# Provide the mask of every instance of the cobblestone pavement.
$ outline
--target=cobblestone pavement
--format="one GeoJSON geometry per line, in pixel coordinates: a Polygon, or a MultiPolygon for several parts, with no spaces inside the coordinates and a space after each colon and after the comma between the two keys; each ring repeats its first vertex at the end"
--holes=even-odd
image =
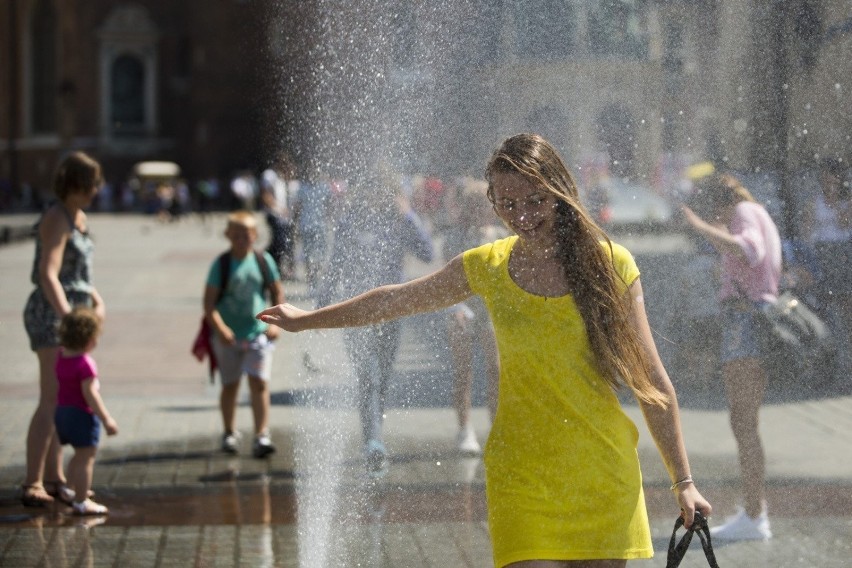
{"type": "MultiPolygon", "coordinates": [[[[199,319],[201,286],[208,264],[225,245],[222,215],[204,224],[195,219],[163,225],[147,217],[94,214],[90,223],[97,242],[96,281],[108,307],[107,327],[97,351],[104,399],[119,421],[120,434],[103,442],[93,481],[99,499],[112,508],[108,518],[79,520],[63,509],[35,510],[19,506],[17,488],[23,478],[23,441],[36,398],[36,365],[22,328],[21,311],[30,287],[31,240],[0,246],[0,351],[4,368],[0,378],[0,566],[288,566],[492,567],[486,522],[481,461],[454,452],[455,417],[449,406],[449,381],[438,316],[424,316],[407,321],[385,428],[392,460],[388,476],[374,481],[363,473],[357,414],[351,409],[352,381],[337,331],[287,335],[279,343],[274,366],[272,424],[278,452],[265,461],[250,458],[248,439],[237,457],[218,452],[220,428],[216,388],[207,382],[203,368],[188,352],[199,319]]],[[[764,543],[715,544],[720,566],[849,567],[852,545],[852,396],[832,396],[767,405],[762,414],[774,539],[764,543]]],[[[684,403],[683,426],[695,476],[715,508],[714,522],[733,512],[738,496],[736,450],[724,412],[684,403]]],[[[657,557],[653,560],[629,562],[628,566],[662,566],[675,512],[667,477],[635,405],[626,403],[627,410],[641,428],[640,451],[657,557]]],[[[478,405],[472,416],[481,442],[488,433],[488,414],[478,405]]],[[[243,402],[237,414],[241,431],[250,432],[250,410],[243,402]]],[[[286,286],[293,302],[306,303],[300,282],[286,286]]],[[[705,565],[699,548],[691,551],[682,566],[705,565]]],[[[429,268],[412,263],[410,273],[429,268]]]]}

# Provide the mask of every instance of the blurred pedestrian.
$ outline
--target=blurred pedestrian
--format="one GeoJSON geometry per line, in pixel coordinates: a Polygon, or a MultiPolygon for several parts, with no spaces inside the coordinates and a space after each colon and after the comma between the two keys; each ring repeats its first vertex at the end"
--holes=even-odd
{"type": "Polygon", "coordinates": [[[822,310],[828,317],[837,338],[845,339],[846,345],[841,344],[838,353],[842,355],[848,354],[848,339],[852,333],[852,189],[847,178],[848,168],[840,159],[826,158],[820,163],[819,182],[819,191],[806,211],[804,235],[812,242],[821,277],[816,286],[822,310]]]}
{"type": "Polygon", "coordinates": [[[607,560],[605,566],[626,567],[626,559],[650,557],[653,552],[636,446],[638,430],[622,409],[614,389],[625,383],[635,394],[673,482],[671,487],[688,528],[693,523],[695,509],[709,516],[711,507],[695,488],[682,438],[676,396],[655,347],[645,312],[638,269],[629,251],[608,239],[581,204],[573,178],[554,148],[539,135],[523,134],[506,139],[487,166],[488,194],[499,217],[516,235],[463,252],[438,271],[407,283],[379,287],[337,304],[309,312],[284,303],[259,313],[257,317],[290,331],[368,325],[451,306],[480,294],[492,316],[500,354],[500,379],[497,410],[485,450],[486,488],[490,534],[496,567],[518,563],[567,567],[573,561],[607,560]]]}
{"type": "Polygon", "coordinates": [[[218,179],[214,176],[210,175],[197,181],[196,185],[197,205],[197,210],[200,215],[202,222],[206,223],[207,219],[217,202],[219,195],[219,184],[218,179]]]}
{"type": "Polygon", "coordinates": [[[169,221],[180,221],[186,214],[191,212],[191,198],[188,183],[183,179],[178,179],[173,182],[173,197],[169,209],[169,221]]]}
{"type": "Polygon", "coordinates": [[[761,339],[757,315],[764,305],[777,299],[782,263],[782,250],[778,229],[766,210],[734,176],[727,174],[714,174],[699,182],[699,190],[705,195],[710,208],[709,222],[685,205],[681,208],[691,227],[708,239],[721,255],[720,292],[722,332],[721,349],[722,372],[730,413],[730,423],[737,443],[745,501],[744,507],[722,525],[712,528],[713,535],[722,540],[764,540],[772,537],[767,511],[765,483],[765,457],[759,431],[759,410],[764,400],[767,383],[767,372],[760,348],[761,339]]]}
{"type": "MultiPolygon", "coordinates": [[[[489,410],[492,418],[496,409],[496,395],[499,378],[499,364],[493,329],[488,312],[480,298],[473,297],[447,310],[448,342],[452,356],[454,377],[453,400],[459,428],[456,440],[457,449],[464,454],[477,454],[482,451],[470,419],[472,390],[474,372],[474,349],[480,353],[485,371],[489,410]]],[[[442,252],[445,263],[467,250],[506,235],[488,200],[485,188],[479,189],[471,182],[463,182],[449,192],[454,205],[447,213],[449,222],[443,232],[442,252]]]]}
{"type": "Polygon", "coordinates": [[[58,332],[61,346],[55,367],[58,384],[57,407],[55,413],[55,426],[60,444],[70,444],[74,449],[74,454],[68,465],[68,478],[75,495],[72,505],[74,515],[102,515],[108,513],[108,508],[90,499],[95,459],[102,425],[110,437],[118,433],[118,426],[107,409],[99,393],[100,387],[96,363],[90,353],[96,346],[101,327],[100,318],[91,308],[76,307],[62,318],[58,332]]]}
{"type": "Polygon", "coordinates": [[[250,211],[254,210],[256,198],[258,194],[258,185],[257,180],[252,172],[248,170],[243,170],[236,175],[231,181],[230,187],[231,191],[231,204],[237,209],[241,209],[250,211]]]}
{"type": "MultiPolygon", "coordinates": [[[[348,297],[381,284],[396,284],[404,280],[403,261],[408,253],[425,262],[432,261],[433,249],[431,237],[401,191],[400,179],[390,172],[380,172],[354,183],[348,190],[342,212],[334,228],[334,242],[331,255],[317,297],[317,305],[323,306],[340,297],[348,297]]],[[[368,473],[381,476],[387,469],[387,450],[383,440],[382,429],[387,388],[390,381],[400,340],[401,321],[377,321],[372,325],[344,331],[344,342],[348,355],[354,366],[358,386],[357,399],[364,443],[364,452],[368,473]]]]}
{"type": "Polygon", "coordinates": [[[266,249],[277,263],[283,279],[289,279],[293,277],[295,260],[294,254],[295,242],[295,230],[288,205],[287,184],[275,169],[270,168],[261,173],[261,204],[269,232],[269,242],[266,249]]]}
{"type": "Polygon", "coordinates": [[[301,243],[307,285],[309,294],[314,298],[317,291],[318,278],[324,266],[328,251],[328,210],[332,197],[329,181],[325,175],[317,174],[311,179],[300,181],[293,205],[294,214],[298,229],[298,238],[301,243]]]}
{"type": "Polygon", "coordinates": [[[78,305],[90,306],[103,321],[105,314],[104,302],[92,283],[93,242],[89,233],[87,219],[84,209],[90,206],[102,182],[101,168],[97,161],[82,152],[74,152],[62,160],[54,174],[53,188],[57,201],[46,210],[36,226],[35,255],[31,277],[35,289],[28,298],[24,312],[24,321],[31,348],[37,355],[39,363],[39,402],[30,423],[27,437],[26,476],[22,489],[22,501],[25,506],[45,506],[58,499],[67,504],[72,502],[75,493],[66,485],[61,449],[55,434],[54,419],[57,395],[57,382],[55,367],[59,346],[57,331],[60,319],[78,305]]]}
{"type": "Polygon", "coordinates": [[[257,224],[254,214],[249,211],[241,210],[229,214],[225,234],[230,242],[230,249],[215,260],[208,273],[204,295],[205,316],[213,331],[212,345],[221,380],[220,407],[224,429],[220,448],[226,453],[237,454],[241,437],[235,425],[237,399],[242,376],[247,374],[254,424],[254,440],[252,452],[255,458],[263,458],[275,451],[269,432],[270,391],[269,386],[273,349],[279,330],[255,319],[252,314],[268,305],[264,295],[268,292],[271,305],[283,301],[284,295],[277,265],[269,254],[255,251],[254,246],[257,239],[257,224]]]}

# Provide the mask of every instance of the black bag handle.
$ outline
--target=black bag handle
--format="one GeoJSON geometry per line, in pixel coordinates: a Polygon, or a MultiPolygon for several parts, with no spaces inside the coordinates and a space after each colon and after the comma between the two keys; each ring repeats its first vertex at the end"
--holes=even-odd
{"type": "Polygon", "coordinates": [[[712,546],[711,538],[709,528],[706,519],[702,516],[700,512],[696,511],[692,527],[686,531],[679,541],[677,539],[677,531],[684,523],[683,518],[679,516],[675,522],[670,541],[668,551],[666,568],[678,568],[689,547],[693,534],[697,534],[701,542],[705,556],[711,568],[719,568],[712,546]]]}

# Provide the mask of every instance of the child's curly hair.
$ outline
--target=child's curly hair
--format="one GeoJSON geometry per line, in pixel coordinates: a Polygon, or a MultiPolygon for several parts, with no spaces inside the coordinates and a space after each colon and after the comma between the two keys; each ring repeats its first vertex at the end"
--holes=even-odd
{"type": "Polygon", "coordinates": [[[99,335],[101,326],[101,321],[93,309],[79,306],[72,309],[72,311],[64,316],[60,323],[58,332],[60,345],[67,349],[74,351],[82,351],[89,345],[90,341],[99,335]]]}

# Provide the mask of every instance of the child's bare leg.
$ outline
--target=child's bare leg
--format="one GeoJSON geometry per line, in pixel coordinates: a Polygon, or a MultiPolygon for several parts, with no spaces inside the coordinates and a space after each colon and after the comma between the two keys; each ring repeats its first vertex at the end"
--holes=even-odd
{"type": "Polygon", "coordinates": [[[73,505],[74,515],[103,515],[108,513],[107,507],[97,503],[88,498],[91,487],[97,446],[75,447],[75,452],[68,464],[68,479],[76,495],[73,505]]]}
{"type": "Polygon", "coordinates": [[[266,382],[258,377],[249,376],[250,395],[256,435],[266,433],[268,429],[268,421],[270,406],[270,393],[267,380],[266,382]]]}
{"type": "Polygon", "coordinates": [[[74,453],[69,461],[68,468],[68,479],[76,495],[75,501],[79,503],[84,502],[91,488],[93,476],[93,470],[98,446],[76,447],[74,453]]]}
{"type": "Polygon", "coordinates": [[[236,405],[240,382],[236,381],[233,383],[223,385],[220,395],[220,408],[223,421],[223,425],[225,432],[235,432],[235,425],[236,405]]]}

